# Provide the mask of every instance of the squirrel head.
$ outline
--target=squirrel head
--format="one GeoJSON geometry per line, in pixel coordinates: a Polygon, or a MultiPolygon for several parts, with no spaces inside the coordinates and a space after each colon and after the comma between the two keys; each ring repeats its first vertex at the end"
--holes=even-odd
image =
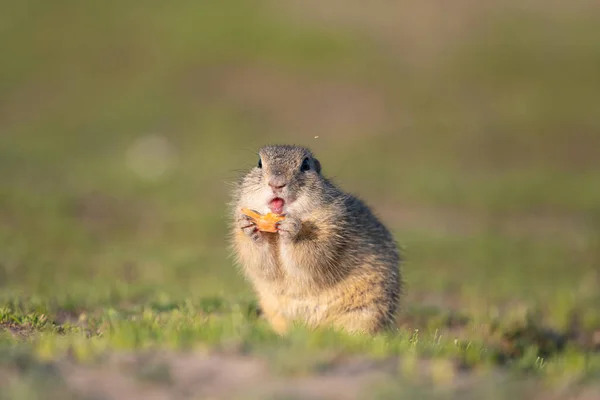
{"type": "Polygon", "coordinates": [[[278,214],[285,214],[290,213],[299,214],[315,205],[315,201],[319,200],[325,181],[321,174],[321,165],[309,149],[303,147],[288,145],[271,145],[261,148],[258,153],[259,158],[255,167],[250,170],[243,179],[241,185],[241,195],[244,206],[264,214],[270,212],[278,214]]]}

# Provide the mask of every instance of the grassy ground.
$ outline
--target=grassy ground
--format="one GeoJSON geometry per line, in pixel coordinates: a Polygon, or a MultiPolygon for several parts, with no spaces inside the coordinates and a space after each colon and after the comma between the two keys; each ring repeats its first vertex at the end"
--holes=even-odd
{"type": "Polygon", "coordinates": [[[348,398],[369,392],[371,398],[596,398],[600,391],[600,126],[600,33],[595,2],[459,2],[450,8],[441,1],[427,5],[374,1],[366,11],[360,2],[257,2],[227,0],[219,2],[104,2],[102,6],[72,1],[6,3],[0,16],[0,280],[0,398],[348,398]],[[403,271],[407,288],[396,332],[368,339],[330,331],[308,332],[299,326],[286,338],[276,337],[260,317],[252,294],[229,258],[226,240],[228,184],[255,161],[255,149],[268,142],[292,142],[311,146],[321,160],[326,174],[365,199],[393,230],[406,256],[403,271]]]}

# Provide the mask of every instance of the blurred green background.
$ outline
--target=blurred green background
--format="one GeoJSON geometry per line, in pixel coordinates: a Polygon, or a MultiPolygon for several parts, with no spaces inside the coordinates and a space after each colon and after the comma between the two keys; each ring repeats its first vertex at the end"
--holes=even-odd
{"type": "Polygon", "coordinates": [[[405,252],[406,306],[432,304],[486,314],[524,306],[538,308],[555,324],[564,325],[572,310],[580,309],[600,325],[600,106],[600,8],[595,1],[435,1],[429,2],[280,0],[276,1],[31,1],[2,2],[0,24],[0,299],[5,302],[49,303],[74,308],[149,301],[179,302],[217,295],[233,299],[253,296],[228,256],[227,231],[230,184],[256,161],[256,150],[266,143],[293,143],[310,146],[323,163],[325,174],[367,201],[395,233],[405,252]]]}

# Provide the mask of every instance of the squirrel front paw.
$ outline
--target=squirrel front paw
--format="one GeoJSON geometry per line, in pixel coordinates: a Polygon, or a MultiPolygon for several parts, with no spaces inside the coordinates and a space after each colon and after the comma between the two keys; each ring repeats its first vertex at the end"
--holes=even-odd
{"type": "Polygon", "coordinates": [[[291,241],[297,237],[300,231],[302,226],[302,222],[298,219],[290,216],[286,216],[284,220],[281,221],[276,224],[278,231],[279,235],[285,240],[291,241]]]}
{"type": "Polygon", "coordinates": [[[238,225],[243,232],[254,241],[257,242],[261,241],[262,235],[257,226],[256,222],[250,217],[241,213],[237,219],[238,225]]]}

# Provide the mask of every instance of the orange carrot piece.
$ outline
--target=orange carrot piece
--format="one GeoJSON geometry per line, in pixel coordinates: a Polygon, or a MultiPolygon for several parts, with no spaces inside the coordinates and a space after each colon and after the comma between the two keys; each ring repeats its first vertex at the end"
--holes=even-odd
{"type": "Polygon", "coordinates": [[[242,208],[242,212],[246,215],[250,217],[257,225],[257,227],[260,231],[273,233],[277,232],[276,224],[281,221],[285,219],[285,217],[281,215],[272,213],[268,213],[263,215],[255,211],[246,208],[242,208]]]}

